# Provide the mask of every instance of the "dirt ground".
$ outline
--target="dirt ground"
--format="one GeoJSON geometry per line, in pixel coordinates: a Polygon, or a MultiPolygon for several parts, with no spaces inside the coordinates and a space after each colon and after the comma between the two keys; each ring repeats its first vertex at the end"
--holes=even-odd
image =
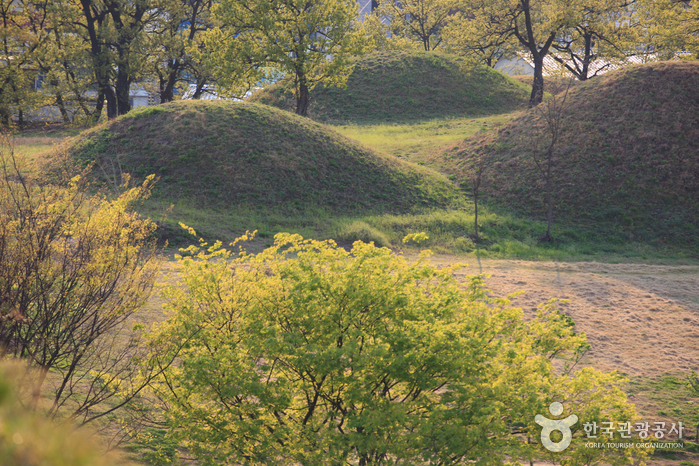
{"type": "MultiPolygon", "coordinates": [[[[569,263],[481,260],[470,258],[462,261],[468,264],[460,273],[465,276],[482,273],[490,274],[485,284],[498,298],[523,289],[525,293],[512,299],[513,305],[533,314],[538,304],[553,298],[569,299],[571,303],[561,306],[561,310],[575,320],[577,331],[585,332],[592,348],[583,362],[605,371],[616,370],[633,379],[652,379],[671,373],[682,375],[691,370],[699,371],[699,265],[668,266],[635,264],[569,263]]],[[[644,420],[674,422],[663,414],[658,402],[642,394],[628,397],[644,420]]],[[[655,466],[699,464],[699,454],[679,454],[673,459],[652,456],[648,464],[655,466]]],[[[454,257],[436,257],[432,259],[439,265],[455,262],[454,257]]],[[[552,463],[536,462],[534,466],[544,466],[552,463]]]]}
{"type": "MultiPolygon", "coordinates": [[[[635,264],[608,264],[592,262],[568,263],[480,260],[469,259],[461,274],[466,275],[485,273],[492,275],[485,282],[497,297],[523,289],[525,293],[512,299],[513,304],[527,312],[534,312],[537,305],[551,298],[569,299],[570,303],[560,308],[576,322],[576,330],[586,333],[592,348],[587,357],[601,370],[616,370],[632,377],[650,377],[699,369],[699,265],[666,266],[635,264]]],[[[438,256],[433,259],[439,264],[453,262],[453,258],[443,258],[438,256]]]]}

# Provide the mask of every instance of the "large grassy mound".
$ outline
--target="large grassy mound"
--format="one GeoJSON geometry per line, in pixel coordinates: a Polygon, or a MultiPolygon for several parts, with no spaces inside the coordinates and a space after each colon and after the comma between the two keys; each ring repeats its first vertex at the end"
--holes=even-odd
{"type": "MultiPolygon", "coordinates": [[[[645,241],[680,244],[697,243],[699,232],[699,63],[685,62],[662,62],[624,68],[570,88],[552,173],[555,216],[576,222],[583,227],[612,229],[621,233],[619,241],[645,241]]],[[[534,109],[513,120],[495,132],[483,133],[466,141],[457,149],[443,155],[449,161],[454,162],[462,179],[466,180],[478,157],[487,156],[485,181],[481,187],[495,202],[536,214],[544,213],[544,182],[532,158],[534,152],[542,153],[548,140],[543,116],[534,109]]]]}
{"type": "MultiPolygon", "coordinates": [[[[319,86],[312,91],[308,116],[318,121],[341,124],[350,123],[404,122],[453,116],[475,116],[509,112],[527,105],[530,88],[495,70],[485,67],[468,67],[464,60],[456,56],[430,52],[384,52],[370,55],[358,60],[345,89],[319,86]]],[[[251,96],[251,100],[293,111],[296,101],[290,88],[291,80],[282,81],[251,96]]]]}
{"type": "Polygon", "coordinates": [[[458,196],[457,189],[444,177],[428,170],[370,150],[322,125],[278,109],[256,104],[215,101],[182,101],[176,103],[134,111],[105,125],[86,131],[62,148],[71,160],[77,160],[85,164],[96,161],[95,175],[109,182],[114,173],[129,172],[139,180],[152,173],[161,177],[153,196],[157,199],[190,202],[194,205],[235,207],[244,206],[258,210],[279,207],[301,211],[308,208],[341,212],[358,210],[365,211],[403,212],[415,207],[445,206],[458,196]]]}

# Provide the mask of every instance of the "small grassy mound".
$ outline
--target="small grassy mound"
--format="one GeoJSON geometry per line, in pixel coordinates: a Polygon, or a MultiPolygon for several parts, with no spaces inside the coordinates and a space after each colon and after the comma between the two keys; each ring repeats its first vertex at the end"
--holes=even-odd
{"type": "MultiPolygon", "coordinates": [[[[556,218],[574,222],[584,228],[622,232],[621,241],[684,245],[699,243],[699,85],[699,62],[661,62],[628,67],[577,85],[570,89],[566,104],[567,108],[553,166],[553,195],[556,218]]],[[[478,158],[488,156],[483,191],[498,204],[544,216],[544,182],[533,160],[533,152],[544,153],[546,142],[546,125],[540,113],[533,109],[497,130],[477,135],[443,156],[454,164],[461,179],[468,180],[478,158]]]]}
{"type": "MultiPolygon", "coordinates": [[[[357,60],[355,68],[348,81],[346,89],[319,86],[312,91],[308,116],[314,120],[335,124],[360,123],[401,122],[450,117],[477,116],[510,112],[527,104],[530,91],[526,86],[495,70],[485,67],[468,67],[464,60],[456,56],[432,52],[406,52],[376,53],[357,60]]],[[[282,81],[253,95],[250,100],[293,111],[296,102],[288,79],[282,81]]]]}
{"type": "Polygon", "coordinates": [[[107,124],[87,131],[61,148],[70,160],[77,160],[83,165],[96,161],[97,168],[92,171],[103,182],[113,182],[121,171],[131,173],[137,181],[152,173],[160,177],[154,195],[155,200],[187,202],[195,206],[258,209],[282,207],[300,212],[310,208],[337,212],[360,211],[404,212],[416,207],[445,207],[458,197],[458,190],[445,178],[424,168],[376,153],[322,125],[278,109],[256,104],[215,101],[183,101],[134,111],[107,124]]]}

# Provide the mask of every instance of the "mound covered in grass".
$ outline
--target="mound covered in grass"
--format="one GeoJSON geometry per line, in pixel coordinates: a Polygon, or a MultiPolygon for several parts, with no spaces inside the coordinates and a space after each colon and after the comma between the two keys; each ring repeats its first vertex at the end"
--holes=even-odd
{"type": "MultiPolygon", "coordinates": [[[[345,89],[318,86],[311,93],[309,117],[318,121],[341,124],[350,123],[404,122],[453,116],[470,116],[506,113],[527,106],[530,90],[526,86],[497,71],[487,67],[469,67],[461,57],[433,52],[406,52],[377,53],[358,59],[345,89]]],[[[253,95],[250,100],[293,111],[296,103],[289,80],[284,80],[253,95]]]]}
{"type": "MultiPolygon", "coordinates": [[[[697,243],[699,235],[699,122],[699,62],[660,62],[625,68],[577,85],[569,90],[552,170],[553,197],[556,217],[574,221],[583,226],[603,229],[606,224],[621,232],[620,241],[649,241],[678,244],[697,243]]],[[[534,155],[542,156],[550,139],[546,134],[547,126],[540,111],[533,109],[493,132],[476,136],[443,156],[455,165],[462,180],[468,180],[479,157],[486,157],[486,171],[482,189],[494,202],[544,216],[544,181],[533,159],[534,155]]]]}
{"type": "Polygon", "coordinates": [[[416,206],[447,206],[458,196],[457,189],[444,177],[428,170],[372,151],[322,125],[278,109],[256,104],[215,101],[182,101],[175,103],[134,111],[103,126],[92,129],[71,140],[61,149],[68,158],[83,165],[96,162],[93,174],[104,183],[113,184],[121,172],[129,172],[139,181],[152,173],[160,178],[153,195],[157,199],[188,201],[201,206],[249,207],[254,208],[285,207],[301,211],[307,208],[337,211],[407,211],[416,206]]]}

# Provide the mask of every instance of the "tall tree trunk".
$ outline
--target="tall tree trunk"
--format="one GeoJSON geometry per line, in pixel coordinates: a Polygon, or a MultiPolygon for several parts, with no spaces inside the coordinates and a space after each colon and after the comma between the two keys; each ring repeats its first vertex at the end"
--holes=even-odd
{"type": "Polygon", "coordinates": [[[549,149],[547,164],[546,181],[546,196],[548,212],[547,213],[547,229],[545,237],[545,241],[552,242],[551,229],[553,217],[553,211],[551,189],[551,169],[553,153],[552,154],[552,149],[549,149]]]}
{"type": "MultiPolygon", "coordinates": [[[[98,95],[94,113],[92,113],[92,118],[96,124],[97,120],[98,121],[101,116],[102,111],[104,107],[105,95],[101,91],[98,95]]],[[[86,115],[90,115],[90,114],[86,112],[86,115]]]]}
{"type": "MultiPolygon", "coordinates": [[[[58,108],[62,118],[64,124],[70,124],[71,120],[66,108],[62,92],[58,88],[59,84],[58,79],[51,79],[50,84],[56,91],[54,92],[56,104],[58,108]]],[[[43,72],[48,72],[48,69],[44,69],[43,72]]]]}
{"type": "Polygon", "coordinates": [[[66,109],[62,94],[61,92],[56,92],[55,96],[56,100],[56,104],[58,108],[62,118],[64,124],[70,124],[71,120],[69,115],[66,109]]]}
{"type": "Polygon", "coordinates": [[[161,80],[159,98],[160,96],[160,103],[170,102],[174,100],[174,89],[177,79],[179,72],[180,66],[180,62],[178,58],[172,62],[168,63],[168,68],[169,72],[166,80],[161,80]]]}
{"type": "Polygon", "coordinates": [[[474,192],[474,228],[475,240],[477,241],[479,240],[478,223],[478,191],[474,192]]]}
{"type": "Polygon", "coordinates": [[[3,105],[1,106],[0,107],[0,125],[6,128],[8,128],[11,124],[11,111],[10,111],[8,106],[3,105]]]}
{"type": "Polygon", "coordinates": [[[119,67],[117,72],[116,87],[116,98],[118,115],[123,115],[127,113],[131,110],[131,106],[129,100],[130,86],[129,77],[126,71],[123,70],[123,67],[119,67]]]}
{"type": "Polygon", "coordinates": [[[109,120],[116,118],[118,115],[117,105],[117,101],[116,96],[113,89],[110,86],[104,93],[105,98],[107,103],[107,116],[109,120]]]}
{"type": "Polygon", "coordinates": [[[587,80],[589,72],[589,67],[593,57],[592,48],[593,47],[592,40],[593,39],[592,34],[588,32],[584,34],[585,44],[584,56],[581,71],[577,78],[581,81],[587,80]]]}
{"type": "Polygon", "coordinates": [[[525,31],[520,31],[518,25],[517,21],[514,21],[514,34],[518,39],[520,43],[530,51],[534,62],[534,77],[529,106],[531,108],[536,106],[542,102],[544,89],[543,84],[543,61],[557,35],[558,29],[552,30],[543,45],[537,38],[534,31],[530,0],[520,0],[519,2],[521,11],[524,15],[525,23],[525,31]]]}
{"type": "Polygon", "coordinates": [[[305,81],[305,78],[301,78],[299,81],[299,86],[297,100],[296,114],[303,116],[307,116],[308,107],[310,98],[310,93],[305,81]]]}
{"type": "Polygon", "coordinates": [[[200,99],[200,98],[203,93],[206,82],[205,80],[201,80],[203,81],[198,81],[196,85],[195,91],[192,96],[192,99],[200,99]]]}
{"type": "Polygon", "coordinates": [[[543,101],[544,86],[543,73],[543,56],[534,56],[534,75],[533,80],[532,91],[530,96],[529,107],[534,107],[539,104],[543,101]]]}

